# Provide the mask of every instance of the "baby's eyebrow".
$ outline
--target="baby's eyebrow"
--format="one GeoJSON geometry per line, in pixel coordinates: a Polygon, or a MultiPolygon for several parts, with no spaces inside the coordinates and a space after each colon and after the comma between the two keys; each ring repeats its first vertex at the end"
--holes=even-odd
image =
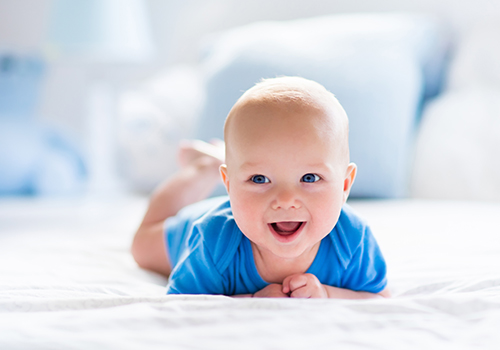
{"type": "Polygon", "coordinates": [[[329,171],[333,169],[332,165],[329,165],[331,164],[320,162],[322,163],[315,163],[307,164],[306,166],[307,168],[316,169],[326,170],[329,171]]]}
{"type": "Polygon", "coordinates": [[[245,162],[241,164],[240,168],[244,169],[249,168],[253,168],[257,167],[262,164],[258,162],[245,162]]]}
{"type": "MultiPolygon", "coordinates": [[[[319,163],[313,163],[305,164],[304,167],[305,171],[311,172],[316,171],[332,171],[334,167],[330,164],[322,162],[317,162],[319,163]],[[306,169],[311,169],[309,170],[306,169]]],[[[263,166],[263,163],[259,162],[245,162],[241,164],[240,169],[243,170],[249,170],[261,167],[263,166]]]]}

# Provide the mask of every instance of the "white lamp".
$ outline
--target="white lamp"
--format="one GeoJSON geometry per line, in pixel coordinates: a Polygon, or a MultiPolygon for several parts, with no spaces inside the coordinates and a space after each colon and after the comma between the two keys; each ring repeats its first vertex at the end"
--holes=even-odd
{"type": "Polygon", "coordinates": [[[132,64],[143,63],[153,58],[154,48],[150,31],[146,5],[143,0],[53,0],[49,21],[47,50],[52,57],[63,57],[82,64],[94,72],[94,77],[89,89],[87,117],[86,121],[87,129],[89,184],[89,192],[94,193],[108,192],[117,190],[119,182],[117,174],[116,139],[116,104],[114,96],[114,89],[107,73],[112,64],[132,64]],[[101,76],[95,76],[96,72],[101,72],[101,76]]]}

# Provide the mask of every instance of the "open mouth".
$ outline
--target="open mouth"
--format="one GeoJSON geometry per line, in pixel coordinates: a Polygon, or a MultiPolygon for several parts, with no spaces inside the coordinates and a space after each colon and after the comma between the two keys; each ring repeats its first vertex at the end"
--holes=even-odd
{"type": "Polygon", "coordinates": [[[275,222],[268,225],[272,228],[272,231],[275,235],[280,241],[290,241],[294,239],[298,234],[301,230],[305,223],[306,222],[292,221],[285,221],[281,222],[275,222]]]}

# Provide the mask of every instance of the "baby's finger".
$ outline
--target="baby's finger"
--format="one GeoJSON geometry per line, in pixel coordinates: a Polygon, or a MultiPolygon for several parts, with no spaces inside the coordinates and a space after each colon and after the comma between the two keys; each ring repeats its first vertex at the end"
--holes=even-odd
{"type": "Polygon", "coordinates": [[[302,286],[302,287],[295,289],[290,295],[290,297],[295,298],[310,298],[312,297],[310,288],[309,288],[306,286],[302,286]]]}
{"type": "Polygon", "coordinates": [[[308,279],[306,275],[302,274],[295,274],[297,275],[292,275],[290,280],[289,283],[289,288],[292,292],[299,288],[303,287],[307,285],[308,279]]]}
{"type": "Polygon", "coordinates": [[[290,289],[289,283],[293,275],[292,275],[285,278],[282,283],[282,291],[285,295],[286,294],[290,293],[291,290],[290,289]]]}

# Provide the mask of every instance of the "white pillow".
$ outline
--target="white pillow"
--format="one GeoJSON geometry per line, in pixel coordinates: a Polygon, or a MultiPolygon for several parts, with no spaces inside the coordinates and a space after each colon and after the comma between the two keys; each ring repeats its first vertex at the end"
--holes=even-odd
{"type": "Polygon", "coordinates": [[[479,23],[461,38],[448,74],[447,92],[436,99],[424,112],[416,144],[414,169],[411,184],[411,195],[416,197],[448,199],[487,200],[500,200],[500,42],[497,37],[500,32],[500,25],[495,22],[479,23]]]}
{"type": "Polygon", "coordinates": [[[424,114],[417,140],[413,175],[411,185],[411,195],[415,197],[448,199],[479,200],[500,200],[500,88],[482,87],[476,87],[447,93],[430,105],[424,114]]]}

